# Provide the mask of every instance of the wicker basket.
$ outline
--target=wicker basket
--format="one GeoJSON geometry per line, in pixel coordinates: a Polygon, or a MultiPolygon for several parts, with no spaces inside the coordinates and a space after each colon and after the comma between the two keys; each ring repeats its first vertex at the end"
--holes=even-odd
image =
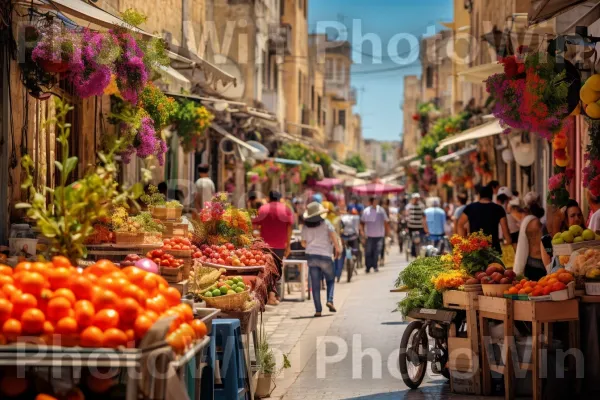
{"type": "Polygon", "coordinates": [[[596,296],[600,296],[600,282],[585,282],[585,294],[587,295],[596,296]]]}
{"type": "Polygon", "coordinates": [[[206,303],[208,307],[217,308],[224,311],[231,311],[242,310],[246,302],[249,298],[249,293],[247,289],[246,291],[239,293],[221,296],[213,297],[205,297],[201,295],[200,296],[206,303]]]}
{"type": "Polygon", "coordinates": [[[484,296],[495,297],[503,297],[504,293],[507,290],[514,285],[510,284],[481,284],[484,296]]]}
{"type": "Polygon", "coordinates": [[[174,208],[169,208],[162,206],[154,206],[149,208],[152,216],[152,217],[161,220],[178,220],[181,218],[183,209],[182,207],[174,208]]]}

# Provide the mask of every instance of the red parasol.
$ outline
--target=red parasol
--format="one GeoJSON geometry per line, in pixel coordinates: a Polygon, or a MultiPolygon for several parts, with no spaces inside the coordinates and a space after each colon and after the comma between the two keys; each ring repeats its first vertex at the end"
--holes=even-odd
{"type": "Polygon", "coordinates": [[[396,193],[401,193],[405,191],[404,186],[393,185],[389,184],[377,183],[370,183],[368,184],[356,186],[351,189],[354,193],[361,195],[380,195],[396,193]]]}
{"type": "Polygon", "coordinates": [[[326,178],[322,180],[315,183],[316,186],[321,188],[330,189],[336,186],[340,186],[343,185],[343,180],[334,178],[326,178]]]}

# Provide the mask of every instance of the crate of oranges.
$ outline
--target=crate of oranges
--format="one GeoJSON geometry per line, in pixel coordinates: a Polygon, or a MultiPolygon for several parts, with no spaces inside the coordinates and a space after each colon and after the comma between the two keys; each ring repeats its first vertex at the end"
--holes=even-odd
{"type": "Polygon", "coordinates": [[[514,285],[504,292],[504,297],[510,298],[514,300],[554,301],[561,301],[570,299],[575,297],[575,289],[574,276],[569,272],[562,268],[555,272],[543,277],[538,281],[532,281],[524,279],[514,283],[514,285]]]}
{"type": "Polygon", "coordinates": [[[179,291],[169,286],[163,277],[132,266],[120,269],[110,261],[101,260],[84,269],[74,267],[66,257],[58,256],[47,262],[21,262],[14,268],[0,265],[0,343],[9,346],[17,342],[24,342],[39,346],[60,346],[64,348],[93,349],[113,349],[119,352],[137,352],[142,341],[157,322],[167,317],[171,319],[159,339],[165,345],[170,345],[177,355],[183,353],[207,335],[206,325],[202,321],[194,319],[193,310],[189,305],[182,303],[179,291]]]}

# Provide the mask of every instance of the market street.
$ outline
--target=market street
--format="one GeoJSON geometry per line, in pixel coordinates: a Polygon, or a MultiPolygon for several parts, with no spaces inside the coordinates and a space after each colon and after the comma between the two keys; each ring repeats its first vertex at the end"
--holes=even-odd
{"type": "MultiPolygon", "coordinates": [[[[269,342],[274,348],[289,356],[292,367],[281,374],[276,381],[277,386],[271,398],[286,400],[315,399],[394,399],[449,398],[458,399],[464,397],[450,393],[449,385],[443,377],[429,373],[419,391],[410,391],[401,380],[397,363],[400,340],[405,327],[400,314],[393,311],[403,294],[390,292],[399,273],[407,264],[394,246],[385,265],[379,272],[366,275],[363,268],[356,280],[348,284],[344,282],[345,274],[340,284],[336,284],[335,295],[336,314],[325,312],[322,318],[312,318],[314,307],[312,301],[298,302],[284,301],[278,306],[270,309],[264,315],[265,326],[270,338],[269,342]],[[348,344],[347,356],[337,363],[330,362],[325,367],[325,379],[318,378],[316,345],[322,343],[325,335],[330,343],[327,347],[327,357],[333,358],[340,340],[348,344]],[[374,365],[370,354],[378,354],[382,357],[374,365]]],[[[338,350],[343,351],[344,344],[338,350]]],[[[467,396],[471,400],[477,397],[467,396]]]]}

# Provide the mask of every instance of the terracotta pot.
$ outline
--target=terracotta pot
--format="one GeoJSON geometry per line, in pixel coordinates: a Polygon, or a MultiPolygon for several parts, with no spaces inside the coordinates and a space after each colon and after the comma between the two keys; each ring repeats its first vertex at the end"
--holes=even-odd
{"type": "Polygon", "coordinates": [[[269,374],[259,374],[256,390],[255,392],[255,396],[261,398],[265,397],[269,397],[274,388],[272,376],[269,374]]]}
{"type": "Polygon", "coordinates": [[[55,62],[50,60],[40,60],[38,63],[46,72],[51,73],[62,73],[66,72],[69,68],[69,63],[64,61],[59,62],[55,62]]]}

